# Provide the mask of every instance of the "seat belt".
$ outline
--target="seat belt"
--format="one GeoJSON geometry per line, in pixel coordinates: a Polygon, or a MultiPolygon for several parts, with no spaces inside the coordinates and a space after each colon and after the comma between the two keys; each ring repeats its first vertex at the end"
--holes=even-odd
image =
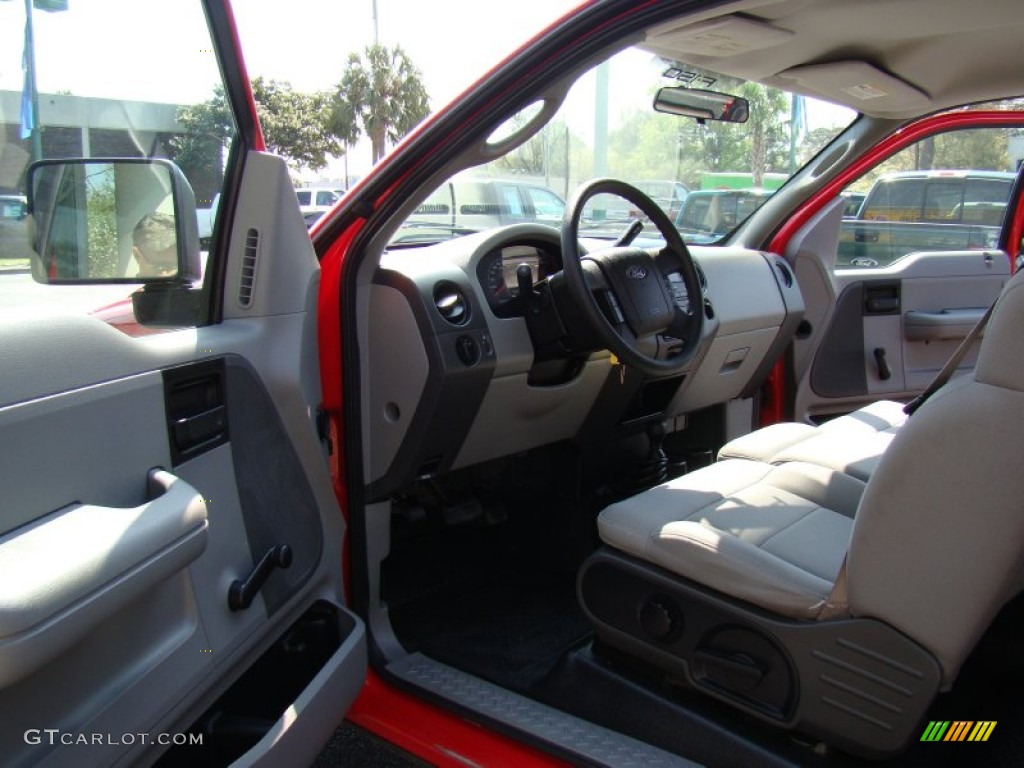
{"type": "Polygon", "coordinates": [[[990,318],[998,298],[991,304],[977,323],[969,332],[938,374],[924,391],[916,398],[904,406],[903,410],[908,416],[912,414],[939,389],[946,384],[955,372],[973,344],[982,333],[990,318]]]}

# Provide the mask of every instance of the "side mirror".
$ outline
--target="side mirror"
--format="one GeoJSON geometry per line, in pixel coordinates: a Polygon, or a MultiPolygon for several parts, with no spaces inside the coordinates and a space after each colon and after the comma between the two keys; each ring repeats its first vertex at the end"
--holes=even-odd
{"type": "Polygon", "coordinates": [[[200,248],[194,191],[181,171],[170,161],[152,158],[98,159],[75,158],[37,161],[28,168],[28,210],[31,217],[32,273],[37,282],[57,284],[98,283],[163,284],[186,284],[201,278],[200,248]]]}
{"type": "Polygon", "coordinates": [[[712,120],[736,123],[745,123],[749,116],[749,102],[745,98],[707,90],[678,87],[662,87],[656,94],[653,107],[656,111],[681,116],[695,118],[700,121],[712,120]]]}

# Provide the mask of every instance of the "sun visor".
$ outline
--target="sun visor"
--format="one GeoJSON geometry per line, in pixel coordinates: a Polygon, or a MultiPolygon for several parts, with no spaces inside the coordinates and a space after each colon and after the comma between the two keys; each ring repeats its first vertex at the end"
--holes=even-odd
{"type": "Polygon", "coordinates": [[[777,46],[787,42],[794,36],[791,31],[774,27],[765,23],[737,16],[726,16],[683,26],[667,25],[654,30],[647,36],[646,47],[669,54],[672,59],[687,54],[714,57],[727,57],[777,46]]]}
{"type": "Polygon", "coordinates": [[[929,96],[917,88],[863,61],[845,61],[796,67],[777,73],[778,80],[789,80],[795,83],[794,90],[818,96],[826,100],[846,105],[866,114],[883,116],[888,113],[909,114],[926,109],[930,103],[929,96]]]}

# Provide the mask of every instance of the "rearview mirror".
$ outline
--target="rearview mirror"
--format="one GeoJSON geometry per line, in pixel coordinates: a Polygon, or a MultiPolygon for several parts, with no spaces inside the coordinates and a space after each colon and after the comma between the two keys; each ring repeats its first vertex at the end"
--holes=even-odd
{"type": "Polygon", "coordinates": [[[201,277],[199,237],[194,192],[181,171],[168,160],[148,158],[104,159],[74,158],[38,161],[30,166],[28,176],[28,207],[32,222],[32,277],[42,283],[188,283],[201,277]]]}
{"type": "Polygon", "coordinates": [[[654,109],[660,112],[699,119],[699,121],[712,120],[736,123],[745,123],[749,116],[749,102],[745,98],[707,90],[678,87],[663,87],[655,94],[654,109]]]}

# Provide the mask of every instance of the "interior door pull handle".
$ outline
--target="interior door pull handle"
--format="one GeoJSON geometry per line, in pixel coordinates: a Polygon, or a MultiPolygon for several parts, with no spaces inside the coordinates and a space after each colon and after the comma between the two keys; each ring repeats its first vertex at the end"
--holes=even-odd
{"type": "Polygon", "coordinates": [[[288,568],[292,561],[292,549],[287,545],[277,545],[267,551],[253,570],[244,580],[235,580],[230,586],[228,596],[228,604],[231,611],[240,611],[249,607],[264,584],[276,568],[288,568]]]}
{"type": "Polygon", "coordinates": [[[878,376],[880,380],[885,381],[891,379],[892,373],[886,358],[886,349],[878,347],[880,348],[875,348],[873,353],[878,371],[878,376]]]}

